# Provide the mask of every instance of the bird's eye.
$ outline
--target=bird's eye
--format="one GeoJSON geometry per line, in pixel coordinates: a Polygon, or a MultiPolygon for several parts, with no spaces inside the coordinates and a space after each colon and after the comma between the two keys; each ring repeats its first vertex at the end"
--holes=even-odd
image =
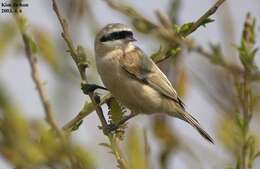
{"type": "Polygon", "coordinates": [[[104,42],[116,40],[125,39],[129,37],[133,37],[133,33],[130,31],[120,31],[116,32],[113,32],[108,35],[101,37],[100,42],[104,42]]]}

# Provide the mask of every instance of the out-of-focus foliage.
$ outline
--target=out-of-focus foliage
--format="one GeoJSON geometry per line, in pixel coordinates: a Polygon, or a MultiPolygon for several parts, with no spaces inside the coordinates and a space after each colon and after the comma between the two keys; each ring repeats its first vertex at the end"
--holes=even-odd
{"type": "Polygon", "coordinates": [[[68,167],[68,158],[73,158],[78,168],[84,169],[88,168],[91,169],[95,168],[92,158],[91,154],[77,145],[67,145],[70,151],[64,148],[63,144],[57,139],[56,135],[52,132],[44,125],[40,122],[35,121],[29,122],[22,117],[21,115],[14,112],[5,112],[3,117],[1,121],[0,144],[0,151],[4,158],[11,162],[14,166],[24,168],[39,168],[46,165],[52,167],[50,168],[55,168],[55,166],[63,166],[64,168],[68,167]]]}
{"type": "Polygon", "coordinates": [[[163,169],[167,169],[168,167],[167,168],[171,155],[171,153],[175,151],[178,147],[179,146],[179,142],[175,134],[171,129],[170,123],[168,121],[165,117],[160,116],[156,118],[154,118],[153,123],[153,131],[156,137],[160,142],[160,147],[159,161],[158,159],[161,168],[163,169]]]}
{"type": "Polygon", "coordinates": [[[242,35],[241,44],[238,48],[240,59],[245,69],[248,70],[256,69],[256,64],[255,66],[254,61],[258,48],[254,48],[255,40],[256,36],[255,29],[256,25],[256,21],[248,12],[247,17],[244,25],[244,29],[242,35]]]}
{"type": "Polygon", "coordinates": [[[128,134],[126,146],[127,155],[129,160],[130,166],[130,168],[139,169],[148,169],[148,160],[147,162],[148,156],[147,152],[145,150],[145,148],[147,143],[144,142],[141,135],[139,135],[144,133],[139,133],[141,132],[134,128],[131,128],[128,134]]]}
{"type": "Polygon", "coordinates": [[[34,34],[35,41],[38,47],[39,52],[47,62],[54,70],[57,70],[59,65],[58,57],[58,53],[56,51],[54,47],[54,40],[50,35],[50,33],[45,32],[42,30],[35,28],[34,32],[33,30],[33,36],[34,34]]]}
{"type": "Polygon", "coordinates": [[[7,91],[5,84],[4,86],[2,81],[0,81],[0,109],[2,112],[6,111],[10,111],[12,109],[11,98],[8,93],[8,89],[7,91]]]}
{"type": "MultiPolygon", "coordinates": [[[[213,59],[211,59],[212,63],[218,65],[222,66],[225,70],[213,73],[218,75],[212,83],[212,85],[216,87],[211,89],[209,84],[207,87],[209,91],[205,92],[210,96],[214,104],[218,105],[218,109],[225,113],[218,125],[218,135],[224,146],[228,150],[232,153],[232,155],[236,160],[235,168],[238,169],[252,168],[258,152],[259,150],[259,140],[256,134],[250,130],[250,124],[254,113],[257,113],[258,110],[253,108],[257,101],[255,99],[259,94],[259,89],[253,87],[253,83],[260,83],[257,81],[255,82],[251,77],[258,69],[254,61],[258,49],[254,47],[255,43],[255,37],[256,35],[255,30],[256,20],[249,14],[247,14],[242,35],[240,46],[237,47],[238,55],[243,67],[238,75],[236,72],[229,71],[231,67],[227,65],[223,57],[224,55],[219,45],[211,45],[213,59]],[[223,77],[224,77],[223,71],[226,73],[225,78],[228,81],[224,81],[223,77]],[[220,89],[218,93],[216,89],[220,89]]],[[[233,67],[241,67],[234,63],[233,67]]]]}
{"type": "Polygon", "coordinates": [[[63,126],[63,130],[70,132],[77,130],[83,122],[83,118],[87,116],[92,112],[96,109],[95,108],[93,104],[94,103],[86,102],[85,103],[83,107],[76,117],[63,126]]]}
{"type": "Polygon", "coordinates": [[[1,25],[0,30],[0,59],[1,59],[5,56],[5,52],[10,45],[12,41],[13,41],[17,34],[17,31],[14,26],[13,23],[7,21],[5,22],[1,21],[0,24],[1,25]]]}
{"type": "MultiPolygon", "coordinates": [[[[209,60],[201,66],[204,70],[194,74],[195,80],[199,83],[203,93],[207,96],[210,106],[217,110],[218,114],[221,118],[215,118],[216,132],[216,139],[221,142],[224,150],[234,161],[227,161],[235,167],[229,169],[251,169],[260,155],[260,141],[258,131],[251,130],[251,121],[258,123],[259,119],[253,117],[259,114],[259,98],[260,92],[258,67],[255,60],[259,46],[256,42],[257,24],[255,19],[248,13],[242,34],[241,43],[235,47],[231,45],[226,47],[237,51],[238,55],[233,57],[239,58],[240,64],[233,62],[227,62],[222,43],[209,43],[208,51],[199,43],[187,36],[192,33],[196,20],[183,23],[179,23],[179,15],[182,4],[182,0],[169,0],[168,11],[155,11],[157,22],[152,21],[144,16],[134,7],[124,1],[104,0],[112,9],[118,11],[129,19],[131,26],[144,35],[153,37],[160,47],[151,57],[160,67],[174,83],[174,87],[181,97],[187,95],[191,79],[188,75],[189,70],[184,63],[183,51],[195,52],[209,60]]],[[[75,118],[68,122],[63,128],[66,132],[62,140],[41,120],[27,120],[18,104],[14,101],[16,96],[9,95],[8,86],[4,86],[0,78],[0,154],[8,163],[17,168],[51,168],[55,169],[64,168],[91,169],[97,168],[95,162],[103,163],[103,159],[74,142],[73,135],[68,133],[78,130],[86,117],[98,107],[88,100],[75,118]]],[[[80,25],[84,22],[93,34],[100,30],[92,6],[94,2],[87,0],[67,0],[59,5],[65,8],[60,12],[69,18],[68,22],[64,21],[65,25],[70,26],[70,31],[62,33],[63,38],[68,33],[74,35],[68,44],[77,44],[69,49],[65,47],[59,32],[55,34],[51,34],[40,26],[30,25],[31,29],[27,29],[30,21],[21,15],[15,16],[18,28],[22,32],[28,31],[29,44],[33,54],[41,57],[57,76],[58,88],[63,88],[67,82],[79,82],[77,68],[85,71],[85,68],[95,67],[89,56],[93,56],[86,46],[78,45],[76,36],[83,36],[78,34],[80,25]],[[68,51],[69,51],[77,65],[72,66],[68,51]]],[[[122,125],[115,131],[106,133],[107,140],[100,144],[108,149],[116,159],[117,167],[121,169],[141,169],[156,168],[153,164],[158,164],[161,169],[170,168],[169,164],[176,154],[184,152],[195,161],[190,163],[200,163],[198,158],[189,150],[178,136],[166,116],[157,116],[152,118],[151,128],[154,138],[149,135],[140,128],[122,125]],[[158,151],[155,155],[149,150],[155,137],[158,151]]],[[[17,38],[17,28],[9,21],[0,21],[0,59],[6,57],[6,51],[13,49],[12,43],[16,40],[23,47],[21,37],[17,38]]],[[[127,113],[124,107],[110,95],[109,99],[101,98],[101,105],[108,103],[108,112],[103,105],[103,112],[108,114],[108,124],[112,127],[125,118],[127,113]]],[[[217,19],[209,17],[203,20],[198,27],[205,26],[217,19]]],[[[196,141],[189,138],[189,146],[199,151],[196,141]]],[[[208,155],[210,151],[203,151],[203,157],[208,155]]],[[[211,165],[202,160],[201,164],[211,165]]],[[[110,168],[116,165],[106,164],[110,168]]],[[[13,1],[19,4],[20,0],[13,1]]],[[[224,160],[222,165],[227,166],[224,160]]],[[[185,158],[183,164],[187,163],[185,158]]],[[[207,32],[207,27],[203,31],[207,32]]],[[[66,98],[63,103],[66,104],[66,98]]]]}
{"type": "Polygon", "coordinates": [[[238,149],[240,142],[241,144],[240,137],[241,139],[241,134],[238,127],[235,122],[234,119],[226,118],[219,122],[218,127],[218,133],[219,139],[223,142],[225,147],[234,155],[235,155],[240,152],[238,150],[238,149]]]}
{"type": "Polygon", "coordinates": [[[240,169],[249,168],[249,169],[253,167],[253,164],[257,155],[257,151],[256,146],[256,140],[255,136],[250,133],[250,123],[254,114],[253,109],[253,97],[258,93],[253,93],[251,85],[252,82],[249,78],[251,74],[252,70],[256,70],[258,69],[254,63],[255,56],[258,48],[254,48],[255,42],[255,38],[256,34],[255,31],[255,27],[256,21],[254,17],[252,17],[250,13],[247,13],[241,40],[241,45],[238,49],[239,55],[240,60],[243,65],[245,71],[241,83],[240,81],[235,84],[240,102],[241,110],[240,114],[238,116],[237,120],[237,124],[240,129],[241,134],[242,134],[241,138],[242,142],[240,145],[240,155],[236,158],[240,159],[237,162],[237,168],[240,169]]]}

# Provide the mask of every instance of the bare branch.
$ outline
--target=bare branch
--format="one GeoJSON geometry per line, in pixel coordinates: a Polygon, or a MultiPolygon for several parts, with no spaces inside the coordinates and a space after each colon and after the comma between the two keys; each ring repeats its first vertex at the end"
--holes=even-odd
{"type": "Polygon", "coordinates": [[[40,97],[46,116],[46,120],[54,130],[55,131],[60,135],[62,135],[62,134],[57,125],[53,117],[53,114],[50,102],[49,101],[47,94],[42,84],[37,64],[37,60],[35,56],[33,55],[30,43],[31,43],[29,38],[27,34],[24,32],[22,32],[22,36],[24,43],[26,56],[29,62],[31,68],[31,72],[32,78],[36,86],[36,88],[40,97]]]}
{"type": "MultiPolygon", "coordinates": [[[[94,106],[98,116],[101,122],[103,131],[106,136],[107,134],[108,139],[109,139],[112,152],[114,153],[118,163],[120,167],[124,169],[128,169],[130,168],[128,165],[121,152],[118,144],[117,139],[114,134],[110,133],[108,125],[104,116],[103,113],[102,109],[100,105],[101,101],[94,95],[96,94],[92,92],[88,93],[88,94],[94,106]]],[[[57,4],[55,0],[52,0],[53,4],[53,8],[59,20],[63,30],[62,35],[69,49],[71,55],[73,59],[77,66],[81,76],[82,82],[83,83],[87,83],[87,78],[85,72],[86,67],[84,66],[82,67],[80,62],[81,58],[80,57],[77,53],[75,48],[74,47],[68,30],[68,26],[65,19],[63,19],[59,12],[57,4]]],[[[69,123],[68,125],[73,125],[80,121],[81,120],[83,116],[78,115],[71,124],[69,123]]],[[[67,128],[71,126],[66,126],[63,128],[67,128]]]]}
{"type": "MultiPolygon", "coordinates": [[[[95,110],[95,108],[93,104],[91,105],[89,105],[88,109],[90,109],[86,111],[85,109],[85,105],[82,109],[77,115],[63,126],[63,130],[67,131],[71,131],[74,129],[72,128],[77,128],[77,127],[85,117],[95,110]]],[[[112,95],[110,93],[101,98],[101,100],[99,104],[99,106],[101,106],[106,103],[108,103],[106,102],[112,98],[112,95]]],[[[91,104],[90,102],[89,104],[91,104]]]]}
{"type": "MultiPolygon", "coordinates": [[[[80,60],[81,60],[80,56],[78,56],[77,52],[73,44],[72,39],[70,36],[69,31],[69,29],[66,21],[61,15],[58,8],[57,4],[55,0],[52,0],[53,4],[53,9],[56,14],[59,21],[62,27],[63,33],[62,31],[62,36],[65,41],[71,55],[73,59],[76,64],[80,74],[81,75],[82,83],[87,83],[87,78],[85,72],[86,67],[85,66],[83,67],[79,65],[81,65],[80,60]]],[[[93,92],[92,92],[88,94],[91,100],[95,107],[95,109],[98,115],[104,129],[107,128],[107,123],[103,114],[103,112],[101,108],[95,101],[93,92]]]]}

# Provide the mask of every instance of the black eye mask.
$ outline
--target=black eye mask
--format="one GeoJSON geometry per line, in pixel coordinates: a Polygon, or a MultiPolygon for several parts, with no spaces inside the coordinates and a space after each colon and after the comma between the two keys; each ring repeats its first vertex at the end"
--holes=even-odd
{"type": "Polygon", "coordinates": [[[123,39],[129,38],[127,37],[131,38],[133,37],[133,33],[130,31],[120,31],[118,32],[113,32],[106,36],[101,37],[100,42],[104,42],[116,40],[123,39]]]}

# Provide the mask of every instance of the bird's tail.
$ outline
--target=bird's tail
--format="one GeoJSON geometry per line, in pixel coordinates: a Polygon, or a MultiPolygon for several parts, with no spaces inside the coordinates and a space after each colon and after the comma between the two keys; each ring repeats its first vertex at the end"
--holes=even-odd
{"type": "Polygon", "coordinates": [[[203,129],[201,127],[199,123],[193,116],[186,112],[184,113],[183,114],[183,120],[185,120],[187,122],[197,130],[200,134],[200,135],[213,144],[214,144],[214,141],[208,133],[203,129]]]}
{"type": "MultiPolygon", "coordinates": [[[[194,117],[184,110],[183,109],[179,111],[177,117],[187,122],[188,123],[198,131],[202,137],[206,138],[205,139],[213,144],[214,144],[214,141],[208,133],[203,129],[201,127],[199,123],[194,117]]],[[[176,116],[176,113],[175,114],[176,116]]]]}

